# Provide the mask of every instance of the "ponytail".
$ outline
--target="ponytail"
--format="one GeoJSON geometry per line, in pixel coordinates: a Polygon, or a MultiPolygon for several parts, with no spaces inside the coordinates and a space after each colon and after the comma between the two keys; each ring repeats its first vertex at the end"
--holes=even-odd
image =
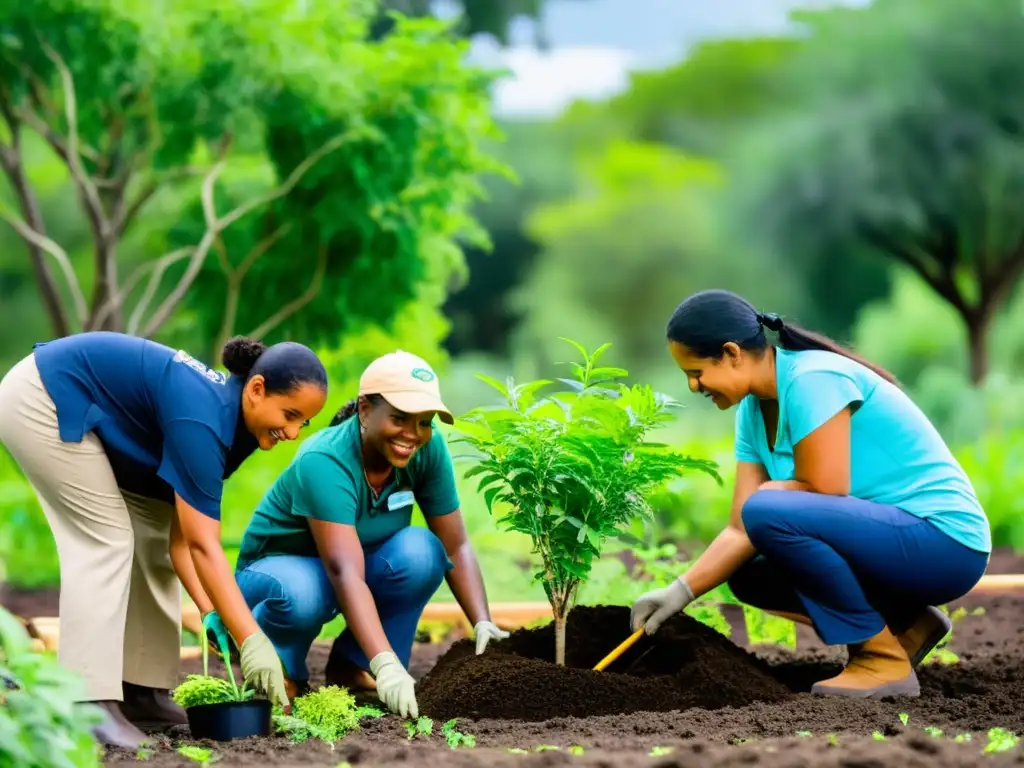
{"type": "Polygon", "coordinates": [[[882,378],[898,386],[898,382],[895,376],[883,368],[857,355],[825,336],[808,330],[794,324],[784,322],[778,315],[758,313],[757,319],[761,325],[777,334],[779,346],[787,351],[800,351],[815,350],[831,352],[855,361],[871,370],[882,378]]]}
{"type": "MultiPolygon", "coordinates": [[[[359,397],[349,401],[339,409],[332,419],[329,425],[331,427],[337,426],[355,415],[358,409],[359,397]]],[[[371,405],[376,405],[384,399],[380,394],[369,394],[363,396],[371,405]]]]}
{"type": "Polygon", "coordinates": [[[352,399],[339,409],[330,422],[328,426],[332,427],[337,426],[351,417],[356,413],[358,401],[357,399],[352,399]]]}

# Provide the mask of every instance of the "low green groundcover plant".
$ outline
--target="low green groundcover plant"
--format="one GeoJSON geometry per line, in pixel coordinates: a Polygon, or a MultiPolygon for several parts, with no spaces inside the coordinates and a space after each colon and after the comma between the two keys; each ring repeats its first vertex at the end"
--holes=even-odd
{"type": "Polygon", "coordinates": [[[646,385],[621,383],[629,372],[619,367],[597,366],[609,343],[591,353],[573,340],[563,339],[580,351],[583,361],[570,364],[574,377],[557,379],[566,388],[540,397],[540,391],[556,382],[544,379],[517,384],[510,376],[505,384],[480,373],[477,377],[500,392],[505,402],[499,406],[474,408],[457,421],[455,443],[466,443],[476,451],[466,477],[480,476],[478,490],[483,493],[490,514],[501,501],[509,510],[499,521],[504,527],[530,536],[543,567],[534,577],[542,582],[555,618],[555,664],[565,664],[565,626],[579,587],[588,578],[594,557],[598,557],[604,540],[638,517],[653,518],[649,497],[670,479],[689,471],[703,472],[722,482],[714,462],[688,457],[666,445],[647,441],[648,433],[672,420],[677,403],[646,385]]]}
{"type": "Polygon", "coordinates": [[[330,744],[334,743],[358,727],[361,716],[379,714],[376,710],[370,712],[364,711],[356,706],[355,697],[345,688],[332,685],[323,687],[296,698],[293,702],[291,715],[286,715],[279,708],[275,708],[274,719],[276,732],[288,735],[289,739],[295,742],[303,742],[313,737],[330,744]]]}
{"type": "Polygon", "coordinates": [[[101,722],[103,715],[96,706],[76,703],[84,689],[84,683],[79,676],[61,665],[52,654],[33,651],[30,637],[18,619],[0,607],[0,765],[22,768],[93,768],[100,765],[101,751],[93,735],[93,728],[101,722]]]}

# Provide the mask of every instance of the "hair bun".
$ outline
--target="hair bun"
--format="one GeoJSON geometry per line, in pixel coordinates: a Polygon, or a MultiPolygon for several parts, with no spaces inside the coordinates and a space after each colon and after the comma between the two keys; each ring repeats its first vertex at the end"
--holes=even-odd
{"type": "Polygon", "coordinates": [[[229,372],[239,377],[246,378],[262,354],[267,350],[267,346],[260,341],[238,336],[226,342],[222,351],[222,362],[229,372]]]}

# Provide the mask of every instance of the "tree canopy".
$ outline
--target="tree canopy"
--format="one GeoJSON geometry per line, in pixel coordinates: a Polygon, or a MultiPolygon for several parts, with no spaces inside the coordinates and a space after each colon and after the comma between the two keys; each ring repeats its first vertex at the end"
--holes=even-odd
{"type": "MultiPolygon", "coordinates": [[[[986,332],[993,317],[1024,269],[1024,229],[1019,218],[1024,202],[1024,101],[1016,96],[1024,76],[1024,15],[1015,0],[878,0],[869,7],[799,14],[808,33],[804,45],[785,67],[783,82],[791,96],[786,116],[763,121],[730,169],[737,193],[735,215],[765,247],[794,254],[829,271],[866,253],[880,254],[908,265],[959,314],[968,332],[971,380],[981,382],[989,368],[986,332]]],[[[839,298],[847,286],[834,279],[829,293],[839,298]]]]}
{"type": "Polygon", "coordinates": [[[483,172],[507,170],[484,152],[481,141],[498,136],[489,111],[489,86],[495,74],[465,65],[464,45],[443,21],[398,17],[390,34],[370,41],[367,31],[378,10],[376,2],[352,0],[324,5],[275,2],[213,6],[197,2],[144,4],[94,0],[48,0],[5,6],[0,13],[0,160],[11,190],[11,203],[0,202],[0,216],[23,237],[55,335],[102,327],[146,335],[182,333],[206,343],[242,331],[266,338],[299,337],[310,343],[328,342],[365,322],[385,324],[414,296],[425,277],[450,279],[462,270],[462,243],[488,243],[471,213],[483,172]],[[51,237],[23,157],[26,143],[39,136],[65,166],[88,225],[89,247],[72,253],[51,237]]]}

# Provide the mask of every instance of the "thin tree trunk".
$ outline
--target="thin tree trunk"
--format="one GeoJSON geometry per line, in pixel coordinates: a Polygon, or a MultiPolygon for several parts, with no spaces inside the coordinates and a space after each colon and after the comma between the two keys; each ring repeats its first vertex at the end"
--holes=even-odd
{"type": "Polygon", "coordinates": [[[565,652],[566,630],[566,616],[562,615],[556,614],[554,619],[555,633],[555,664],[561,666],[565,666],[565,652]]]}

